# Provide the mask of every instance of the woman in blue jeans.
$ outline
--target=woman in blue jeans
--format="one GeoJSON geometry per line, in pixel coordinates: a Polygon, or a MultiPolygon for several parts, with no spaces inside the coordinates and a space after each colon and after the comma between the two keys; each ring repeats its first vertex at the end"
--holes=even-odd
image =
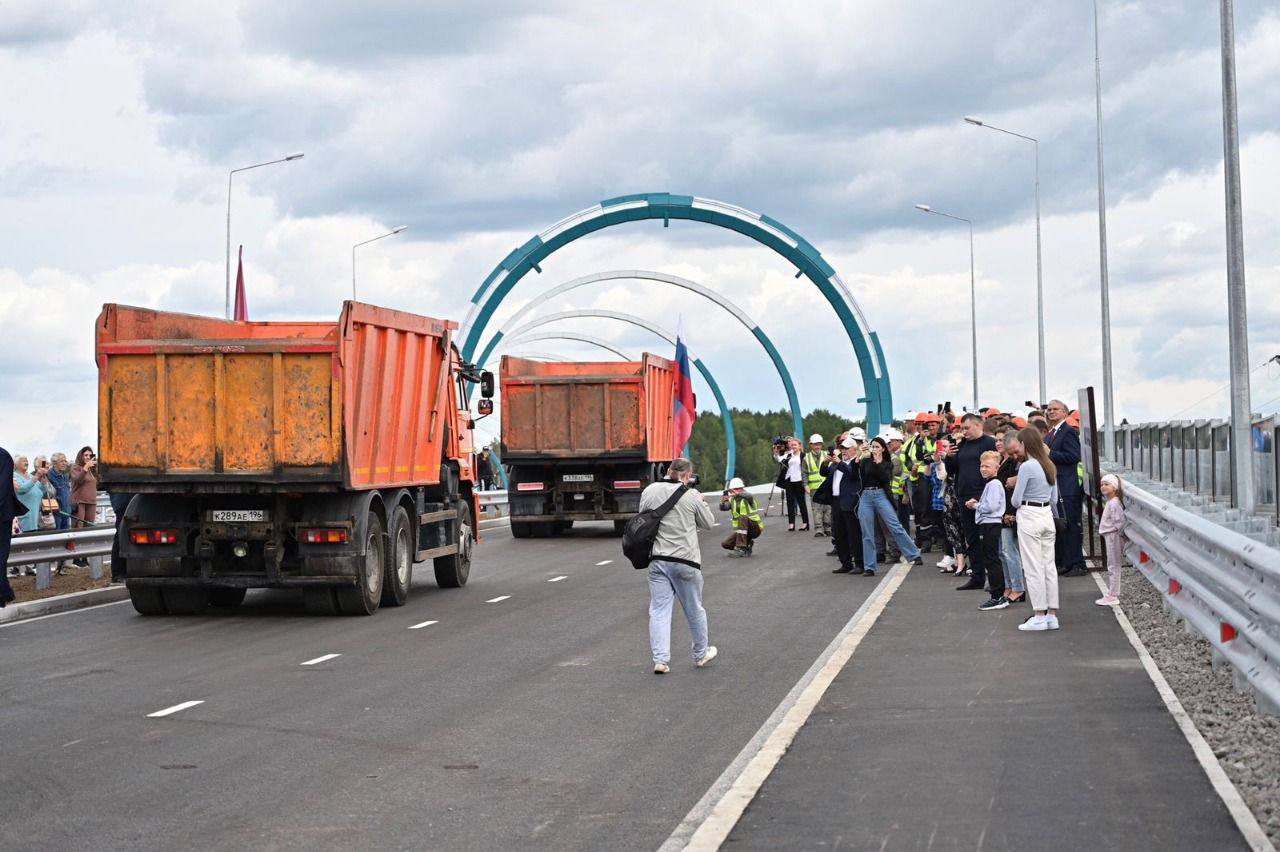
{"type": "Polygon", "coordinates": [[[876,572],[875,519],[878,515],[884,526],[894,538],[902,555],[899,564],[922,564],[919,548],[903,528],[898,519],[890,493],[892,477],[892,461],[885,440],[879,436],[871,440],[868,452],[859,462],[863,488],[859,501],[859,521],[863,532],[864,576],[874,576],[876,572]]]}

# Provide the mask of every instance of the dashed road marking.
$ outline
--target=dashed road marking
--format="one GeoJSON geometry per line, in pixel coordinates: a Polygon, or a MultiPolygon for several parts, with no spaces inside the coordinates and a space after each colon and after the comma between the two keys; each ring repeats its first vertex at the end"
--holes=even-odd
{"type": "Polygon", "coordinates": [[[614,561],[610,559],[607,559],[596,563],[597,567],[606,565],[610,564],[614,561]]]}
{"type": "Polygon", "coordinates": [[[308,666],[319,664],[336,658],[342,655],[339,653],[330,653],[301,663],[301,665],[308,666]]]}
{"type": "Polygon", "coordinates": [[[148,714],[148,718],[158,718],[168,716],[204,703],[204,700],[191,700],[148,714]]]}
{"type": "Polygon", "coordinates": [[[502,595],[486,601],[486,603],[496,603],[504,601],[510,598],[510,595],[502,595]]]}
{"type": "Polygon", "coordinates": [[[552,583],[561,581],[567,579],[567,575],[561,575],[550,579],[546,582],[552,583]]]}
{"type": "Polygon", "coordinates": [[[435,620],[429,620],[411,626],[407,629],[420,629],[439,623],[435,620]]]}

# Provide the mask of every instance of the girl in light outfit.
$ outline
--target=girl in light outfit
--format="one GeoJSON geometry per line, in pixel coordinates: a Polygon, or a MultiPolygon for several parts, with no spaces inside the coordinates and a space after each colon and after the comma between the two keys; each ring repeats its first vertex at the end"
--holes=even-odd
{"type": "Polygon", "coordinates": [[[1029,427],[1020,431],[1017,437],[1023,448],[1025,459],[1019,466],[1011,503],[1017,509],[1016,518],[1020,554],[1023,567],[1025,584],[1035,614],[1020,625],[1018,629],[1024,631],[1058,630],[1058,579],[1054,555],[1056,532],[1052,507],[1057,501],[1056,471],[1038,429],[1029,427]]]}
{"type": "Polygon", "coordinates": [[[1106,545],[1109,582],[1108,592],[1103,596],[1094,602],[1101,606],[1111,606],[1119,603],[1119,595],[1126,521],[1124,509],[1123,483],[1115,474],[1106,474],[1101,481],[1101,491],[1107,502],[1104,508],[1098,530],[1106,545]]]}

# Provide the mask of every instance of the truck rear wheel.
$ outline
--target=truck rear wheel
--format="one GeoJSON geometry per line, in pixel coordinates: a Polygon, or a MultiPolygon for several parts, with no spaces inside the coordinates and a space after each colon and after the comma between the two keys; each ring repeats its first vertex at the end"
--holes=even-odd
{"type": "Polygon", "coordinates": [[[433,565],[436,579],[440,588],[457,588],[465,585],[469,577],[474,539],[472,531],[471,510],[470,505],[464,501],[460,501],[456,526],[457,534],[457,553],[435,558],[433,565]]]}
{"type": "Polygon", "coordinates": [[[409,513],[402,507],[398,507],[392,516],[390,534],[391,549],[390,558],[387,563],[381,596],[381,606],[402,606],[406,602],[411,584],[417,538],[415,526],[411,523],[409,513]]]}
{"type": "Polygon", "coordinates": [[[153,587],[131,587],[128,589],[132,606],[140,615],[165,615],[167,611],[159,588],[153,587]]]}
{"type": "Polygon", "coordinates": [[[219,607],[233,607],[238,606],[245,600],[247,588],[225,587],[215,587],[208,591],[209,604],[219,607]]]}
{"type": "Polygon", "coordinates": [[[190,615],[197,614],[206,609],[209,603],[208,591],[204,588],[192,587],[170,587],[161,589],[166,610],[172,615],[190,615]]]}
{"type": "Polygon", "coordinates": [[[513,521],[510,523],[513,538],[529,538],[532,534],[532,525],[527,522],[521,522],[513,521]]]}
{"type": "Polygon", "coordinates": [[[374,614],[380,605],[384,578],[387,567],[387,540],[381,518],[372,510],[368,516],[365,547],[366,552],[355,587],[339,587],[334,590],[338,607],[343,614],[351,616],[374,614]]]}

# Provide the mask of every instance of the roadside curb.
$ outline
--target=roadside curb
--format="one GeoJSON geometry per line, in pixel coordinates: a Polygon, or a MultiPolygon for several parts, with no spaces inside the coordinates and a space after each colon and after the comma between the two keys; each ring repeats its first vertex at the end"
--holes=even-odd
{"type": "Polygon", "coordinates": [[[33,618],[65,612],[78,609],[126,600],[128,596],[127,588],[123,585],[118,585],[55,596],[38,600],[9,605],[0,611],[0,626],[33,618]]]}

